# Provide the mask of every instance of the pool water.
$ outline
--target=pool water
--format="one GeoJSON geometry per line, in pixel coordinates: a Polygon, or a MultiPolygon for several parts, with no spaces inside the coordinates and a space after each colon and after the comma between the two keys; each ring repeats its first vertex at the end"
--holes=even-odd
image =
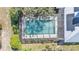
{"type": "Polygon", "coordinates": [[[39,34],[55,34],[55,21],[53,20],[47,19],[49,20],[41,19],[43,20],[32,19],[30,20],[25,20],[25,22],[24,26],[25,24],[24,33],[28,35],[39,34]]]}

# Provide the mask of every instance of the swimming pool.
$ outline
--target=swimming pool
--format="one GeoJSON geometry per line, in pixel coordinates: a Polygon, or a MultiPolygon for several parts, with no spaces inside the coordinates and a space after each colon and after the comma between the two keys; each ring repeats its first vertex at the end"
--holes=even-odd
{"type": "Polygon", "coordinates": [[[47,18],[32,18],[24,17],[22,20],[22,39],[30,39],[35,38],[33,39],[38,38],[57,38],[57,18],[55,19],[52,18],[54,17],[50,18],[45,19],[47,18]]]}
{"type": "Polygon", "coordinates": [[[31,19],[27,20],[27,18],[24,22],[24,27],[25,25],[24,30],[23,32],[28,35],[32,35],[43,34],[55,34],[55,20],[46,19],[42,19],[38,20],[38,18],[34,19],[31,19]]]}

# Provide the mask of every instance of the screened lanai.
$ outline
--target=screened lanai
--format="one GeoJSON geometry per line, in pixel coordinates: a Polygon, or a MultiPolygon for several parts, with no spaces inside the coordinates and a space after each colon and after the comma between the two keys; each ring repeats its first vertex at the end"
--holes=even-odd
{"type": "Polygon", "coordinates": [[[42,17],[36,17],[38,18],[32,17],[34,18],[24,17],[22,19],[22,39],[28,39],[32,38],[30,39],[35,38],[56,38],[57,34],[57,17],[51,16],[49,16],[44,18],[42,17]]]}

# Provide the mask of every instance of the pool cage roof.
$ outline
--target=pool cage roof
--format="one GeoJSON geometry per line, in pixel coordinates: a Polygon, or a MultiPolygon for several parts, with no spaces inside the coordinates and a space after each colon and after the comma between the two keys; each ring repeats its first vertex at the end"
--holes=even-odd
{"type": "Polygon", "coordinates": [[[22,38],[27,38],[25,39],[30,38],[51,38],[56,37],[56,27],[55,29],[56,25],[56,21],[55,17],[49,16],[48,16],[47,20],[46,18],[44,19],[39,17],[37,18],[33,18],[23,17],[22,20],[22,38]]]}

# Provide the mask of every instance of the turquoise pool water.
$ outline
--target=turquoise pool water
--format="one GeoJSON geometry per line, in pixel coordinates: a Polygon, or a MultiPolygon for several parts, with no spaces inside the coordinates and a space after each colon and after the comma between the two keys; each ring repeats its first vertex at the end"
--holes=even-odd
{"type": "Polygon", "coordinates": [[[34,19],[30,20],[25,20],[25,24],[24,33],[28,35],[39,34],[55,34],[55,21],[53,20],[47,20],[43,19],[41,20],[34,19]]]}

